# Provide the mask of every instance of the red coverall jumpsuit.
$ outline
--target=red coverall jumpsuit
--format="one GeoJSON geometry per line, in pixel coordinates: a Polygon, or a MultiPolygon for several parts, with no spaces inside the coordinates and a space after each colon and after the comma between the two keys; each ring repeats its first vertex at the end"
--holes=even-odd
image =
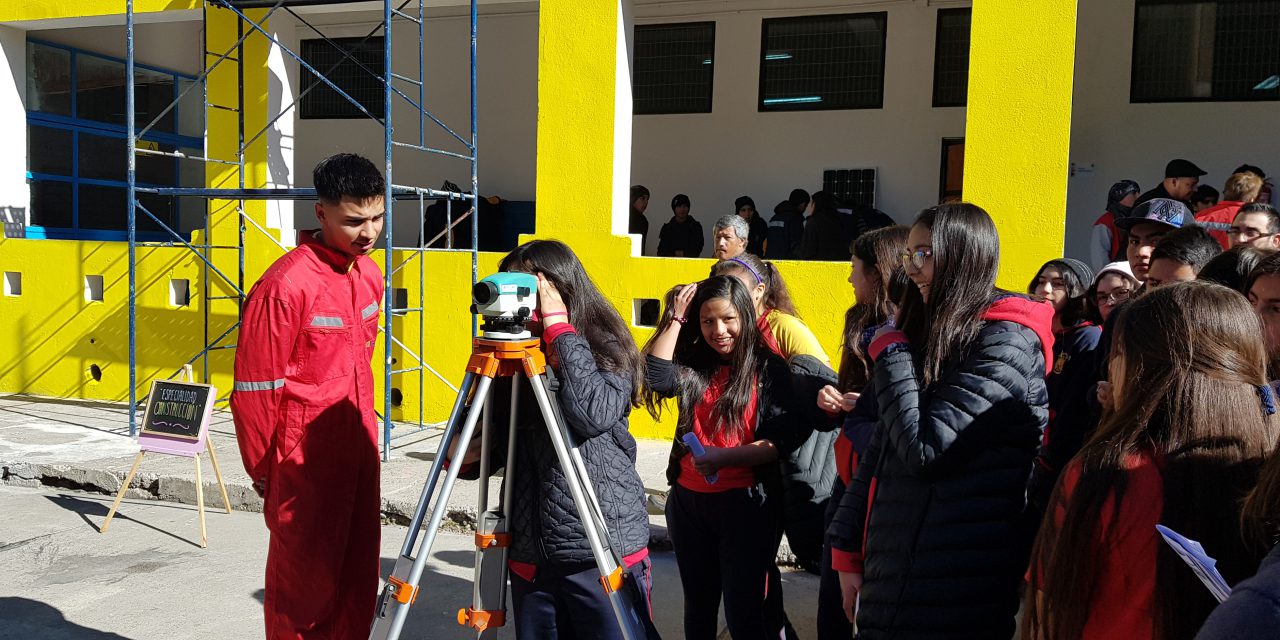
{"type": "Polygon", "coordinates": [[[383,274],[369,257],[352,258],[324,245],[307,233],[299,246],[274,263],[250,291],[243,310],[234,367],[235,383],[231,403],[242,460],[250,477],[265,486],[264,516],[271,533],[265,580],[264,614],[268,638],[367,638],[373,616],[380,570],[380,483],[371,363],[384,287],[383,274]]]}

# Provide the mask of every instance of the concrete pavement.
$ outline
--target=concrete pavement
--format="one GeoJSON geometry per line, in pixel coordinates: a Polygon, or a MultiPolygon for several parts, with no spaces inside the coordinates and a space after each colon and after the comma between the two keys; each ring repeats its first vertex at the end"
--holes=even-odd
{"type": "MultiPolygon", "coordinates": [[[[199,549],[197,514],[192,506],[152,500],[125,500],[106,535],[96,530],[110,506],[110,497],[47,487],[38,489],[0,485],[0,576],[0,640],[19,639],[66,640],[262,638],[261,598],[268,533],[259,514],[215,512],[208,514],[209,548],[199,549]]],[[[404,638],[475,638],[455,623],[456,610],[470,601],[473,549],[471,536],[441,532],[424,580],[424,595],[411,610],[404,638]]],[[[667,551],[654,551],[654,612],[659,629],[666,638],[681,638],[682,597],[673,555],[667,551]]],[[[802,572],[783,572],[786,598],[791,618],[802,638],[814,638],[817,578],[802,572]]],[[[387,574],[407,531],[403,526],[384,526],[382,540],[383,574],[387,574]]],[[[514,638],[511,628],[504,628],[499,637],[514,638]]]]}

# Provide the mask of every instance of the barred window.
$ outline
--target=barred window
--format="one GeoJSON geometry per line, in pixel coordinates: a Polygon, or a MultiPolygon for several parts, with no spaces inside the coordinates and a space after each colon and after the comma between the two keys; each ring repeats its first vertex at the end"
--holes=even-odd
{"type": "Polygon", "coordinates": [[[715,22],[710,22],[635,26],[634,35],[633,94],[633,113],[640,114],[709,113],[712,109],[712,92],[715,39],[715,22]]]}
{"type": "Polygon", "coordinates": [[[763,20],[758,111],[785,111],[882,108],[883,94],[887,12],[864,13],[767,19],[763,20]]]}
{"type": "Polygon", "coordinates": [[[1130,102],[1229,101],[1280,100],[1280,16],[1280,3],[1273,0],[1138,0],[1136,7],[1130,102]]]}
{"type": "MultiPolygon", "coordinates": [[[[384,72],[384,39],[380,37],[363,38],[311,39],[301,41],[301,58],[361,105],[373,116],[380,119],[384,114],[384,91],[381,79],[384,72]]],[[[301,71],[301,87],[306,93],[301,98],[300,119],[348,119],[369,117],[347,99],[304,67],[301,71]]]]}
{"type": "Polygon", "coordinates": [[[970,44],[970,31],[972,11],[969,7],[957,9],[942,9],[938,10],[935,51],[933,97],[933,107],[942,107],[965,106],[967,102],[967,92],[970,44]]]}

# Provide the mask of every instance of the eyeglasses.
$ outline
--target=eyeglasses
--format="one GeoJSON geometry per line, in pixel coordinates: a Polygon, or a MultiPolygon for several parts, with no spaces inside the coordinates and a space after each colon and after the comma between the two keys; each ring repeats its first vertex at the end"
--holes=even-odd
{"type": "Polygon", "coordinates": [[[918,249],[914,251],[904,251],[898,254],[905,269],[921,270],[924,266],[933,256],[933,251],[930,249],[918,249]]]}
{"type": "Polygon", "coordinates": [[[1241,236],[1247,240],[1253,240],[1263,235],[1263,231],[1258,229],[1246,227],[1239,227],[1233,226],[1229,228],[1229,233],[1233,235],[1237,235],[1241,236]]]}
{"type": "Polygon", "coordinates": [[[1108,304],[1112,305],[1127,301],[1132,296],[1132,290],[1127,288],[1115,289],[1109,292],[1098,292],[1095,297],[1096,303],[1100,305],[1108,304]]]}

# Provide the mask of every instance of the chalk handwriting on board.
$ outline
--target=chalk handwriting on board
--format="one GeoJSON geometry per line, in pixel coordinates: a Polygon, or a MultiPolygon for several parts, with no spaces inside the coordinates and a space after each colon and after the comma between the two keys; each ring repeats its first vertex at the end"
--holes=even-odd
{"type": "Polygon", "coordinates": [[[173,381],[155,381],[147,403],[142,429],[143,433],[167,437],[194,440],[199,439],[212,401],[212,388],[207,385],[173,381]]]}

